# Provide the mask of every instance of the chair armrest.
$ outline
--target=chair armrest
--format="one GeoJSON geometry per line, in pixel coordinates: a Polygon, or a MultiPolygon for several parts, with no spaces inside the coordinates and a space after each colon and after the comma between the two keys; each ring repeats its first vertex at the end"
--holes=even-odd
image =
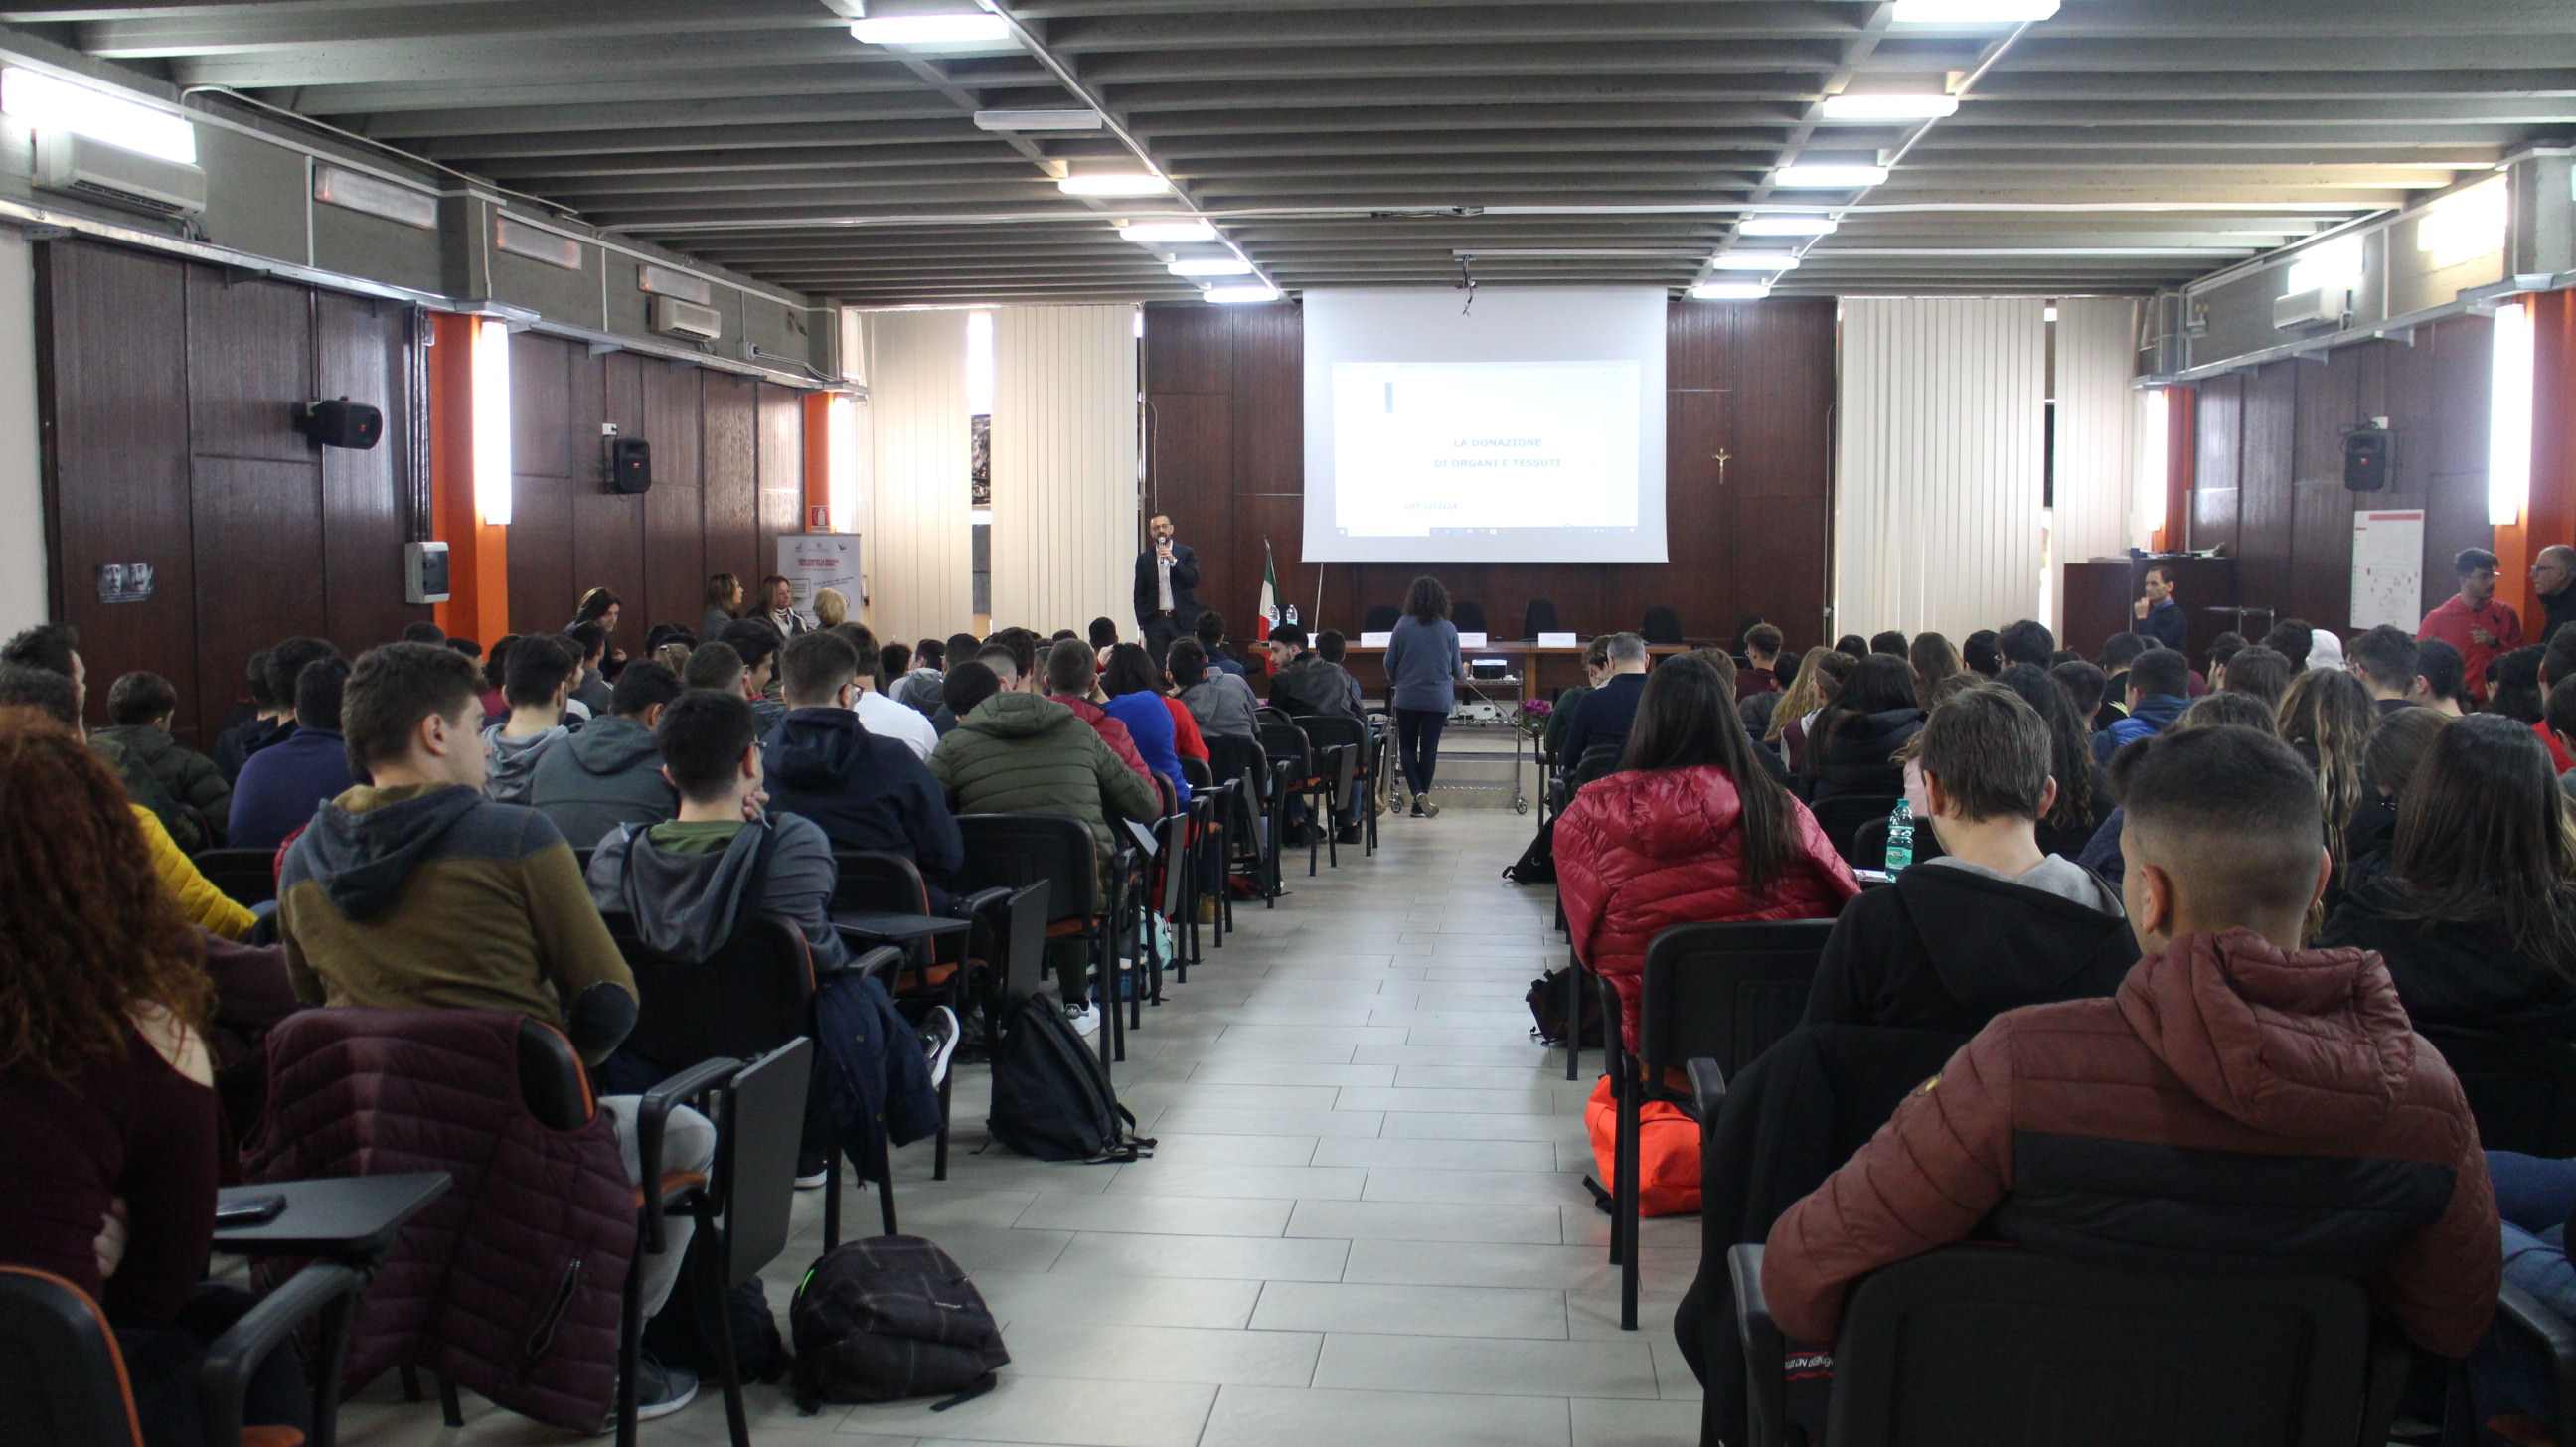
{"type": "Polygon", "coordinates": [[[2568,1433],[2576,1428],[2576,1325],[2555,1313],[2528,1292],[2509,1283],[2500,1284],[2495,1324],[2514,1329],[2532,1338],[2549,1354],[2553,1401],[2552,1424],[2558,1442],[2576,1443],[2568,1433]]]}
{"type": "Polygon", "coordinates": [[[1009,888],[995,886],[961,897],[952,897],[948,912],[951,917],[971,919],[980,918],[988,910],[998,911],[1007,904],[1012,892],[1009,888]]]}
{"type": "Polygon", "coordinates": [[[871,948],[856,957],[845,972],[863,977],[876,976],[887,980],[891,990],[891,981],[898,975],[906,957],[903,948],[893,945],[880,945],[871,948]]]}
{"type": "Polygon", "coordinates": [[[258,1302],[210,1345],[198,1368],[199,1410],[205,1440],[211,1444],[238,1443],[242,1430],[242,1415],[248,1382],[266,1360],[303,1323],[338,1301],[355,1298],[366,1285],[366,1277],[352,1267],[319,1262],[306,1266],[258,1302]]]}
{"type": "Polygon", "coordinates": [[[1739,1244],[1729,1249],[1728,1265],[1733,1287],[1734,1312],[1744,1360],[1749,1437],[1752,1447],[1780,1447],[1785,1439],[1785,1392],[1786,1342],[1772,1316],[1760,1280],[1765,1247],[1753,1244],[1739,1244]]]}
{"type": "Polygon", "coordinates": [[[643,1094],[638,1107],[637,1142],[639,1167],[637,1186],[643,1197],[644,1241],[642,1249],[658,1253],[665,1245],[659,1194],[662,1134],[672,1111],[681,1104],[697,1099],[731,1080],[745,1063],[735,1058],[711,1058],[672,1075],[643,1094]]]}
{"type": "Polygon", "coordinates": [[[1685,1069],[1691,1082],[1694,1104],[1704,1127],[1715,1121],[1726,1092],[1727,1084],[1723,1069],[1713,1058],[1699,1057],[1685,1061],[1685,1069]]]}

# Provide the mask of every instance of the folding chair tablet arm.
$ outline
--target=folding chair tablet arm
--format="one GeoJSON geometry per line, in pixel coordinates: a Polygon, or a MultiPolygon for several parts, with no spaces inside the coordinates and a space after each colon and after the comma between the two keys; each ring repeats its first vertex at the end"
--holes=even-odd
{"type": "Polygon", "coordinates": [[[1691,1084],[1694,1111],[1705,1126],[1715,1121],[1727,1089],[1725,1073],[1717,1061],[1707,1057],[1697,1057],[1686,1061],[1684,1066],[1691,1084]]]}
{"type": "Polygon", "coordinates": [[[198,1368],[200,1420],[207,1444],[228,1444],[241,1442],[245,1390],[254,1373],[303,1323],[339,1303],[354,1301],[367,1285],[367,1275],[350,1266],[319,1262],[307,1265],[261,1299],[210,1345],[198,1368]]]}
{"type": "MultiPolygon", "coordinates": [[[[697,1101],[729,1081],[743,1066],[742,1060],[713,1057],[681,1071],[654,1086],[641,1097],[637,1128],[639,1188],[649,1205],[656,1193],[665,1199],[672,1193],[665,1182],[661,1166],[662,1137],[672,1111],[682,1104],[697,1101]]],[[[648,1253],[664,1250],[663,1210],[657,1209],[642,1210],[645,1238],[640,1248],[648,1253]]]]}
{"type": "Polygon", "coordinates": [[[1780,1447],[1785,1440],[1785,1367],[1788,1345],[1771,1314],[1761,1280],[1764,1245],[1738,1244],[1729,1249],[1728,1263],[1737,1328],[1740,1334],[1746,1380],[1748,1437],[1751,1447],[1780,1447]]]}
{"type": "Polygon", "coordinates": [[[2550,1422],[2554,1439],[2562,1444],[2576,1443],[2576,1397],[2576,1324],[2564,1319],[2523,1289],[2506,1282],[2500,1286],[2496,1318],[2497,1327],[2531,1337],[2549,1357],[2553,1404],[2550,1422]]]}

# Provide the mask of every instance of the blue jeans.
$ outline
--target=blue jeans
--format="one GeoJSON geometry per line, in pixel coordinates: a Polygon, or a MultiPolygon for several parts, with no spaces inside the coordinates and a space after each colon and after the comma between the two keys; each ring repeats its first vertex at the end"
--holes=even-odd
{"type": "MultiPolygon", "coordinates": [[[[2571,1267],[2566,1246],[2567,1225],[2576,1208],[2576,1160],[2548,1159],[2490,1150],[2486,1157],[2501,1220],[2504,1280],[2534,1296],[2549,1311],[2576,1320],[2576,1267],[2571,1267]]],[[[2480,1420],[2506,1412],[2549,1418],[2553,1410],[2547,1355],[2518,1333],[2491,1333],[2469,1357],[2470,1378],[2480,1420]]]]}

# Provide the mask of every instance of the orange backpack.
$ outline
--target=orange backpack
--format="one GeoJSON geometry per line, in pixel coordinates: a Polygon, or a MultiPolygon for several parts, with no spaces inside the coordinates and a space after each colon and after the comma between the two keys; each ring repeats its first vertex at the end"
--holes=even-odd
{"type": "MultiPolygon", "coordinates": [[[[1675,1104],[1658,1100],[1646,1102],[1640,1109],[1639,1148],[1639,1198],[1641,1215],[1648,1217],[1697,1213],[1701,1207],[1701,1132],[1699,1124],[1675,1104]]],[[[1615,1133],[1618,1114],[1607,1075],[1599,1079],[1584,1111],[1601,1184],[1614,1186],[1615,1133]]]]}

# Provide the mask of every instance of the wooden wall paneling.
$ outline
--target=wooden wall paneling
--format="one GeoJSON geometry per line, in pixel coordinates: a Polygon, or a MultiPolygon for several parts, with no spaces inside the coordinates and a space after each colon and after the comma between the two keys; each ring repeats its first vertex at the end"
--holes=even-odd
{"type": "Polygon", "coordinates": [[[2459,550],[2470,547],[2494,548],[2494,530],[2488,519],[2486,496],[2492,324],[2488,318],[2463,315],[2417,333],[2417,348],[2428,350],[2435,414],[2431,471],[2427,480],[2424,580],[2424,605],[2428,611],[2457,590],[2451,562],[2459,550]]]}
{"type": "MultiPolygon", "coordinates": [[[[1668,564],[1618,566],[1604,597],[1609,613],[1587,632],[1640,629],[1647,609],[1666,605],[1679,612],[1686,637],[1731,636],[1738,595],[1749,592],[1736,546],[1739,527],[1737,499],[1745,475],[1734,466],[1733,392],[1717,386],[1668,389],[1666,463],[1668,564]],[[1716,452],[1728,450],[1727,486],[1719,486],[1716,452]]],[[[1707,330],[1732,330],[1731,319],[1713,318],[1707,330]]],[[[1713,373],[1683,380],[1712,383],[1722,379],[1713,373]]],[[[1714,339],[1696,338],[1694,349],[1709,349],[1714,339]]]]}
{"type": "Polygon", "coordinates": [[[511,378],[513,397],[513,507],[508,542],[510,631],[521,634],[560,629],[569,618],[577,594],[570,582],[575,527],[573,457],[574,434],[587,422],[591,438],[597,438],[595,385],[590,408],[576,410],[576,367],[596,375],[597,364],[580,344],[528,332],[512,337],[511,378]]]}
{"type": "Polygon", "coordinates": [[[2358,391],[2365,347],[2342,348],[2320,361],[2295,362],[2296,412],[2293,428],[2291,522],[2286,605],[2295,615],[2347,638],[2350,633],[2350,543],[2355,494],[2343,487],[2342,432],[2358,420],[2358,391]]]}
{"type": "MultiPolygon", "coordinates": [[[[707,573],[731,572],[743,580],[746,590],[772,568],[763,562],[759,541],[759,484],[756,465],[758,423],[755,379],[728,373],[708,372],[703,376],[703,462],[705,541],[704,567],[707,573]]],[[[685,618],[694,628],[699,614],[692,612],[685,618]]]]}
{"type": "Polygon", "coordinates": [[[373,449],[320,448],[325,587],[331,635],[346,649],[359,649],[398,638],[405,624],[431,620],[431,606],[405,604],[401,554],[408,539],[411,452],[409,309],[397,303],[319,291],[314,298],[317,397],[346,397],[381,409],[385,433],[373,449]]]}
{"type": "MultiPolygon", "coordinates": [[[[593,587],[608,587],[623,600],[639,600],[644,592],[646,495],[616,494],[607,485],[607,442],[602,426],[614,423],[623,437],[644,435],[644,374],[669,364],[622,350],[590,359],[585,350],[575,363],[584,382],[576,390],[585,401],[589,379],[595,376],[599,389],[597,411],[591,415],[576,402],[577,415],[594,417],[571,440],[574,531],[571,568],[559,583],[560,600],[552,627],[569,624],[583,594],[593,587]]],[[[642,630],[621,618],[619,645],[640,650],[642,630]]],[[[630,601],[629,610],[640,613],[640,604],[630,601]]]]}
{"type": "MultiPolygon", "coordinates": [[[[1255,534],[1248,557],[1240,547],[1232,480],[1232,398],[1227,394],[1167,393],[1149,396],[1150,482],[1148,513],[1158,509],[1171,515],[1179,538],[1199,553],[1204,581],[1196,593],[1203,604],[1221,611],[1235,637],[1251,637],[1253,612],[1260,584],[1260,552],[1255,534]]],[[[1120,617],[1122,629],[1134,626],[1132,611],[1120,617]]],[[[1148,365],[1155,352],[1149,333],[1148,365]]]]}
{"type": "MultiPolygon", "coordinates": [[[[1727,354],[1729,487],[1735,490],[1732,561],[1736,614],[1759,614],[1783,630],[1791,646],[1823,644],[1832,515],[1831,403],[1836,383],[1836,311],[1831,298],[1724,305],[1737,311],[1737,346],[1727,354]]],[[[1723,635],[1732,638],[1734,618],[1718,619],[1723,635]]]]}
{"type": "MultiPolygon", "coordinates": [[[[806,524],[803,475],[804,462],[802,394],[789,387],[761,381],[758,385],[757,471],[759,498],[756,577],[776,572],[776,535],[803,532],[806,524]]],[[[851,599],[855,616],[861,600],[851,599]]]]}
{"type": "Polygon", "coordinates": [[[2292,617],[2289,590],[2291,554],[2290,513],[2297,388],[2296,369],[2311,363],[2285,360],[2256,368],[2247,376],[2244,405],[2238,555],[2243,603],[2270,606],[2292,617]]]}
{"type": "MultiPolygon", "coordinates": [[[[40,381],[45,431],[44,470],[56,616],[79,630],[86,663],[100,679],[89,691],[88,721],[103,725],[107,686],[119,672],[149,668],[195,696],[183,701],[178,725],[192,743],[207,740],[198,722],[211,710],[198,675],[189,477],[186,312],[187,263],[82,242],[54,241],[37,247],[40,381]],[[155,595],[148,603],[102,605],[94,582],[99,565],[140,561],[156,568],[155,595]]],[[[227,679],[220,698],[228,706],[236,685],[227,679]]]]}
{"type": "Polygon", "coordinates": [[[621,622],[619,645],[637,657],[652,624],[670,621],[697,630],[707,569],[701,447],[701,368],[659,364],[645,370],[643,436],[652,444],[653,488],[646,496],[643,596],[630,600],[621,622]]]}
{"type": "Polygon", "coordinates": [[[1144,388],[1148,393],[1194,393],[1224,395],[1233,393],[1232,366],[1236,314],[1245,308],[1189,303],[1147,305],[1147,344],[1143,352],[1144,388]]]}
{"type": "Polygon", "coordinates": [[[2222,548],[2232,555],[2238,552],[2245,377],[2240,373],[2205,379],[2195,386],[2195,443],[2194,478],[2188,536],[2192,549],[2222,548]]]}

